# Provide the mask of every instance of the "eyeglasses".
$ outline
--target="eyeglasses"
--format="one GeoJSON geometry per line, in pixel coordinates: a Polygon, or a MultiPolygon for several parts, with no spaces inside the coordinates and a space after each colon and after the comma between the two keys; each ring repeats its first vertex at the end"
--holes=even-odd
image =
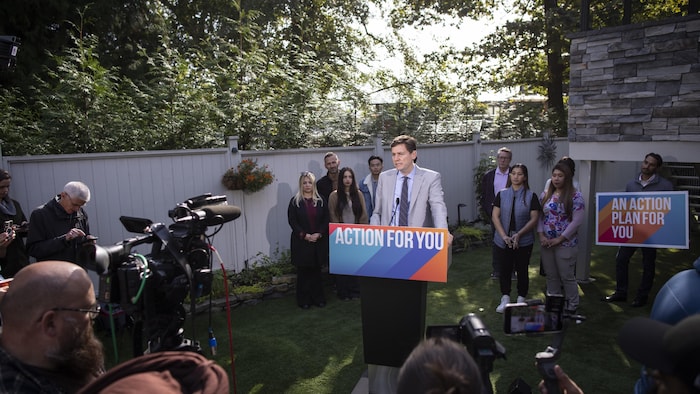
{"type": "Polygon", "coordinates": [[[85,313],[89,315],[92,320],[93,318],[93,320],[98,317],[101,310],[100,306],[98,305],[91,309],[77,308],[73,308],[57,307],[50,309],[53,311],[68,311],[85,313]]]}
{"type": "Polygon", "coordinates": [[[81,208],[85,205],[85,202],[84,202],[81,204],[77,204],[73,201],[71,196],[67,194],[66,195],[70,202],[73,207],[79,210],[81,208]]]}

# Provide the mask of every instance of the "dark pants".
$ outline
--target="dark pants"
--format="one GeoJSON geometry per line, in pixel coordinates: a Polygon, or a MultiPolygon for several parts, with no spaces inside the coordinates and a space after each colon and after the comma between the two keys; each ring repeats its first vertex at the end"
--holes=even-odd
{"type": "Polygon", "coordinates": [[[298,306],[317,304],[326,302],[323,287],[321,271],[321,267],[318,266],[314,267],[297,267],[297,275],[296,294],[298,306]]]}
{"type": "Polygon", "coordinates": [[[514,270],[517,274],[517,290],[518,296],[526,297],[529,289],[528,267],[533,245],[526,246],[522,246],[516,249],[507,248],[503,249],[495,245],[493,246],[494,257],[494,261],[498,261],[500,268],[500,287],[502,295],[510,295],[511,289],[511,274],[514,270]]]}
{"type": "MultiPolygon", "coordinates": [[[[656,248],[647,248],[641,247],[643,270],[642,279],[635,298],[647,300],[652,286],[655,274],[655,261],[657,252],[656,248]]],[[[630,260],[638,247],[627,247],[621,246],[618,251],[616,257],[616,293],[626,296],[628,291],[629,279],[628,271],[630,260]]]]}

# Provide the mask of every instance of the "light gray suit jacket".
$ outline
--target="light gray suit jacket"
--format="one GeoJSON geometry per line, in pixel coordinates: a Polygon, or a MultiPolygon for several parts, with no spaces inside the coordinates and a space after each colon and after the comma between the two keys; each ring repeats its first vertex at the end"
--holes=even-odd
{"type": "MultiPolygon", "coordinates": [[[[441,183],[441,176],[438,172],[416,166],[416,171],[411,191],[408,221],[408,227],[423,227],[448,228],[447,217],[447,210],[444,200],[444,194],[441,183]]],[[[398,215],[398,212],[394,213],[396,204],[394,193],[397,177],[399,173],[395,168],[380,173],[377,187],[376,204],[370,221],[371,225],[389,225],[393,216],[398,215]]]]}

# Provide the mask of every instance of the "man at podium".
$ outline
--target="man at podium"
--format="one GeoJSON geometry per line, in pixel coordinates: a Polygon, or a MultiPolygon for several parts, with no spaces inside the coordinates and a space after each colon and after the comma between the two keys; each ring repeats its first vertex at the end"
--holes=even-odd
{"type": "MultiPolygon", "coordinates": [[[[368,365],[369,393],[395,393],[398,370],[412,350],[424,338],[427,282],[423,281],[368,277],[361,277],[361,302],[363,326],[363,340],[365,361],[368,365]]],[[[415,163],[417,156],[417,143],[415,138],[404,134],[395,138],[390,145],[394,168],[380,173],[376,194],[376,205],[370,220],[370,225],[448,228],[446,208],[440,173],[419,167],[415,163]]],[[[448,233],[448,247],[452,241],[452,235],[448,233]]]]}

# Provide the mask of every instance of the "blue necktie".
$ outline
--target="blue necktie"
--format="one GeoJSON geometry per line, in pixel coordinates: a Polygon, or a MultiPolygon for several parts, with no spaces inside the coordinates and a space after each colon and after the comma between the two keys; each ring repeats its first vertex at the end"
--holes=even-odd
{"type": "Polygon", "coordinates": [[[408,226],[408,212],[409,208],[408,185],[408,177],[404,175],[403,180],[400,202],[399,213],[399,226],[408,226]]]}

